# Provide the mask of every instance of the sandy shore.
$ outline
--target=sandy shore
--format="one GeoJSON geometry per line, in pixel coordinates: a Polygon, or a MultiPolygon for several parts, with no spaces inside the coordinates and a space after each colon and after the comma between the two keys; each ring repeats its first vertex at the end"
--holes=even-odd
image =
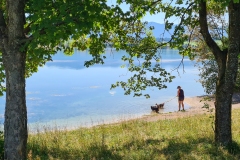
{"type": "MultiPolygon", "coordinates": [[[[152,114],[143,116],[139,118],[132,118],[126,119],[124,118],[119,120],[119,119],[115,121],[110,120],[109,122],[105,122],[87,126],[78,126],[70,127],[70,125],[66,126],[60,126],[62,125],[57,126],[58,130],[72,130],[76,129],[80,127],[89,127],[98,126],[104,124],[113,124],[120,123],[124,121],[134,120],[138,120],[149,121],[147,122],[153,121],[169,119],[174,119],[178,118],[189,117],[202,114],[209,114],[211,113],[208,111],[212,110],[213,112],[211,112],[213,115],[214,109],[215,109],[214,104],[214,99],[212,98],[208,100],[210,101],[204,101],[204,97],[207,97],[205,96],[198,96],[194,97],[186,97],[184,101],[184,104],[188,104],[191,108],[184,110],[186,111],[180,111],[165,113],[161,113],[152,112],[152,114]],[[203,108],[204,104],[208,104],[209,105],[209,109],[205,108],[203,108]]],[[[232,108],[235,109],[239,108],[240,110],[240,93],[236,94],[234,94],[233,99],[232,108]]],[[[46,130],[46,125],[48,130],[56,129],[56,125],[56,123],[54,126],[48,125],[44,124],[42,130],[46,130]]],[[[33,127],[32,131],[29,131],[34,134],[36,129],[33,127]]],[[[42,125],[37,125],[38,130],[41,130],[41,126],[42,125]]],[[[177,108],[177,103],[176,106],[177,108]]]]}
{"type": "MultiPolygon", "coordinates": [[[[207,97],[205,96],[199,96],[195,97],[186,97],[184,101],[184,103],[189,105],[191,107],[185,111],[181,111],[168,113],[158,113],[160,114],[154,113],[149,116],[145,116],[139,119],[149,121],[155,121],[159,120],[168,119],[179,118],[192,116],[202,114],[210,114],[209,110],[211,110],[214,112],[215,107],[214,106],[214,99],[212,98],[209,99],[209,101],[204,101],[204,97],[207,97]],[[209,108],[210,109],[203,108],[204,104],[208,104],[209,108]]],[[[234,94],[233,99],[232,109],[238,108],[240,108],[240,93],[236,94],[234,94]]]]}

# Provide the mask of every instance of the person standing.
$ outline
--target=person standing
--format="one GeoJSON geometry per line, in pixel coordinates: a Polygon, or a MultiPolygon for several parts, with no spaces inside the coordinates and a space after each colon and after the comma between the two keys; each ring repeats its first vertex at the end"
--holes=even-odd
{"type": "Polygon", "coordinates": [[[177,88],[178,89],[177,94],[179,106],[179,112],[181,108],[182,105],[182,111],[186,111],[184,109],[184,102],[183,104],[184,98],[184,92],[179,85],[177,88]]]}

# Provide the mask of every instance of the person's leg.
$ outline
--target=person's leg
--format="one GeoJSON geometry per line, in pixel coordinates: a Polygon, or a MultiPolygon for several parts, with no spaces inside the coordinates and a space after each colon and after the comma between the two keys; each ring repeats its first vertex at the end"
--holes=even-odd
{"type": "Polygon", "coordinates": [[[179,109],[178,111],[180,111],[181,107],[181,101],[178,101],[178,105],[179,109]]]}
{"type": "Polygon", "coordinates": [[[180,111],[182,107],[183,109],[183,105],[182,101],[179,101],[179,109],[180,111]]]}
{"type": "Polygon", "coordinates": [[[182,100],[181,102],[183,111],[186,110],[184,108],[184,104],[182,100]]]}

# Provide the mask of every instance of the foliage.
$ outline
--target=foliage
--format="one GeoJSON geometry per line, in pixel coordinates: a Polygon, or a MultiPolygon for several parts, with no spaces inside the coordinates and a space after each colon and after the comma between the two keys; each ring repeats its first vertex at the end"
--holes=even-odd
{"type": "Polygon", "coordinates": [[[200,74],[201,79],[199,80],[203,87],[205,92],[208,94],[215,94],[216,90],[217,73],[218,70],[217,67],[216,61],[212,59],[208,60],[205,60],[201,61],[201,65],[199,65],[199,69],[200,71],[199,76],[200,74]]]}
{"type": "Polygon", "coordinates": [[[239,124],[240,110],[238,109],[233,111],[233,138],[235,142],[232,146],[225,148],[214,144],[212,125],[209,121],[209,114],[183,118],[179,119],[169,119],[150,122],[139,120],[133,120],[110,125],[102,125],[89,128],[80,128],[76,130],[69,131],[65,130],[61,131],[57,129],[53,131],[46,131],[29,135],[28,146],[28,159],[93,159],[164,159],[240,159],[240,154],[239,124]]]}
{"type": "Polygon", "coordinates": [[[26,18],[26,30],[28,30],[27,35],[34,39],[27,44],[27,62],[28,76],[37,71],[37,66],[44,65],[47,61],[51,60],[51,55],[55,54],[58,50],[62,50],[69,55],[73,54],[73,49],[74,47],[80,50],[85,50],[89,47],[89,52],[93,57],[93,63],[103,63],[102,58],[100,54],[104,52],[105,44],[111,35],[109,35],[118,21],[109,21],[113,17],[122,14],[122,12],[118,7],[114,8],[107,6],[105,0],[93,1],[79,1],[69,0],[71,1],[58,0],[52,1],[47,3],[41,0],[40,1],[30,0],[28,2],[25,10],[28,15],[26,18]]]}
{"type": "MultiPolygon", "coordinates": [[[[126,82],[118,82],[112,85],[111,89],[119,86],[125,90],[125,94],[130,94],[134,91],[134,96],[142,96],[142,90],[144,90],[148,87],[157,87],[158,89],[167,88],[166,82],[171,82],[175,77],[166,72],[165,69],[160,66],[160,57],[158,51],[162,49],[168,43],[171,48],[177,48],[183,56],[187,55],[191,57],[191,47],[186,47],[185,42],[189,40],[189,36],[185,34],[185,26],[191,24],[197,24],[196,14],[193,19],[193,9],[196,9],[196,5],[190,2],[188,7],[178,7],[182,5],[182,2],[178,0],[176,6],[171,6],[159,1],[158,2],[149,0],[150,1],[143,1],[136,3],[136,1],[128,0],[123,2],[131,5],[130,10],[139,17],[149,12],[153,14],[160,12],[165,12],[165,26],[166,32],[170,30],[175,24],[170,22],[166,19],[173,16],[180,16],[181,22],[175,28],[175,30],[169,42],[162,41],[157,43],[155,38],[150,34],[153,27],[149,27],[149,29],[146,29],[144,24],[134,23],[134,26],[124,27],[128,30],[133,28],[133,30],[128,32],[128,33],[136,34],[135,38],[131,36],[126,37],[131,39],[121,41],[117,43],[122,47],[120,48],[125,50],[129,53],[129,57],[123,57],[122,60],[129,62],[128,71],[133,72],[133,76],[126,82]],[[133,43],[135,45],[123,45],[127,42],[133,43]],[[152,75],[146,74],[150,72],[154,73],[152,75]],[[139,62],[134,64],[134,60],[135,61],[139,62]],[[151,62],[154,60],[154,63],[151,62]],[[146,35],[142,34],[146,33],[146,35]]],[[[143,95],[147,98],[151,97],[147,94],[143,95]]],[[[120,3],[124,1],[118,1],[120,3]]]]}
{"type": "MultiPolygon", "coordinates": [[[[117,49],[125,50],[128,52],[128,56],[121,59],[128,62],[128,70],[134,74],[127,82],[118,82],[112,85],[112,88],[119,86],[123,87],[126,92],[124,94],[131,94],[132,91],[136,97],[142,95],[141,90],[145,90],[148,86],[157,86],[159,89],[168,87],[163,83],[171,82],[174,77],[165,71],[160,65],[160,56],[156,55],[157,50],[159,45],[148,29],[145,29],[145,23],[143,23],[139,20],[146,12],[150,3],[146,1],[146,9],[141,9],[133,4],[128,11],[124,12],[122,10],[118,5],[114,6],[108,6],[106,0],[90,1],[79,1],[71,0],[66,2],[65,0],[56,0],[47,2],[42,0],[37,1],[33,0],[26,1],[25,15],[26,13],[24,31],[25,31],[26,39],[22,41],[26,44],[22,47],[22,51],[27,51],[26,70],[26,77],[28,77],[38,70],[38,66],[43,66],[47,61],[51,61],[51,57],[59,50],[63,50],[65,54],[72,55],[75,48],[79,50],[87,50],[92,55],[93,59],[85,62],[85,66],[88,67],[97,63],[100,64],[104,64],[104,59],[107,58],[101,54],[105,52],[105,48],[110,45],[117,49]],[[148,72],[152,72],[152,75],[149,76],[148,72]]],[[[4,67],[0,67],[0,75],[2,84],[4,83],[5,75],[3,71],[4,67]]],[[[3,91],[4,87],[0,85],[0,90],[3,91]]],[[[5,8],[1,9],[6,12],[5,8]]],[[[119,5],[122,1],[118,1],[119,5]]],[[[144,96],[149,97],[149,95],[144,96]]]]}
{"type": "MultiPolygon", "coordinates": [[[[21,40],[22,44],[26,44],[20,50],[27,52],[26,68],[26,77],[28,77],[38,70],[38,66],[43,66],[48,61],[50,61],[52,56],[59,50],[64,50],[65,53],[69,55],[73,53],[73,47],[83,50],[89,49],[89,53],[93,56],[93,60],[85,64],[90,65],[97,63],[103,63],[103,58],[100,54],[104,52],[105,44],[111,36],[110,35],[114,28],[119,22],[117,19],[112,19],[114,18],[122,16],[123,12],[118,6],[112,7],[107,6],[106,0],[90,1],[76,1],[72,0],[68,1],[62,0],[47,1],[39,0],[38,1],[30,0],[26,1],[25,12],[26,18],[25,16],[24,34],[26,35],[26,39],[21,40]]],[[[2,94],[5,90],[4,86],[5,74],[2,62],[2,54],[0,54],[0,92],[2,94]]],[[[7,20],[6,13],[5,1],[1,1],[1,6],[0,10],[6,21],[7,20]]],[[[0,53],[1,53],[2,48],[0,48],[0,53]]]]}
{"type": "MultiPolygon", "coordinates": [[[[145,27],[146,24],[139,21],[137,21],[133,24],[129,24],[132,26],[128,26],[128,24],[124,23],[122,25],[126,27],[127,31],[130,35],[123,37],[119,37],[117,34],[117,37],[113,37],[113,47],[117,49],[121,49],[125,50],[129,54],[126,56],[122,56],[122,60],[128,62],[128,71],[134,74],[129,78],[127,82],[116,82],[116,84],[112,84],[111,88],[121,87],[125,90],[125,94],[128,95],[134,92],[134,96],[142,96],[142,91],[146,89],[147,87],[151,87],[155,86],[159,89],[166,88],[165,82],[171,82],[174,77],[169,74],[166,70],[161,67],[160,62],[160,54],[156,54],[158,51],[158,46],[159,44],[150,32],[147,31],[145,27]]],[[[148,93],[144,95],[147,99],[150,97],[148,93]]]]}
{"type": "MultiPolygon", "coordinates": [[[[215,94],[216,90],[216,85],[218,72],[218,68],[216,60],[211,51],[208,47],[202,36],[198,27],[193,29],[192,28],[191,37],[191,42],[195,43],[194,44],[194,48],[193,46],[192,50],[194,58],[195,59],[197,60],[197,65],[200,71],[199,76],[201,77],[199,81],[201,83],[207,94],[215,94]]],[[[208,20],[208,27],[211,35],[216,42],[222,50],[226,49],[228,46],[228,25],[226,21],[226,17],[224,7],[217,5],[213,1],[209,3],[208,7],[209,11],[208,20]]]]}
{"type": "MultiPolygon", "coordinates": [[[[40,1],[32,3],[29,1],[26,12],[30,15],[26,18],[30,25],[31,31],[30,33],[31,37],[37,37],[28,44],[28,54],[27,69],[31,71],[26,73],[30,75],[37,70],[37,65],[43,65],[46,61],[51,60],[51,55],[55,54],[58,49],[63,49],[65,53],[69,55],[73,54],[73,48],[84,50],[88,49],[89,53],[93,56],[93,59],[84,63],[88,67],[97,63],[104,64],[105,57],[100,55],[104,52],[107,45],[111,45],[118,50],[122,49],[128,51],[128,56],[122,57],[122,60],[128,62],[128,70],[135,74],[126,82],[118,82],[112,85],[111,89],[119,86],[123,87],[126,95],[134,92],[134,96],[139,96],[143,94],[140,92],[150,86],[157,86],[159,89],[167,87],[164,83],[172,81],[173,77],[162,68],[159,63],[160,57],[156,55],[158,42],[145,28],[145,24],[141,22],[137,19],[141,18],[142,14],[138,12],[133,12],[134,7],[131,7],[132,11],[124,13],[122,11],[118,6],[110,7],[106,5],[103,1],[94,2],[90,3],[86,1],[82,1],[77,3],[74,1],[68,1],[66,5],[61,1],[55,1],[52,3],[41,3],[40,1]],[[39,3],[38,8],[31,9],[37,4],[39,3]],[[146,74],[150,72],[154,73],[150,76],[146,74]],[[79,6],[84,6],[83,8],[79,8],[79,6]],[[45,8],[44,10],[40,10],[40,8],[45,8]],[[155,64],[151,62],[154,60],[155,64]],[[136,61],[138,62],[136,66],[136,61]]],[[[144,95],[148,98],[148,94],[144,95]]]]}
{"type": "MultiPolygon", "coordinates": [[[[172,48],[178,49],[180,54],[190,56],[188,57],[193,57],[189,43],[185,43],[190,41],[189,35],[186,34],[186,27],[184,26],[189,26],[193,27],[198,24],[197,17],[195,13],[194,14],[194,9],[197,9],[197,5],[192,2],[186,3],[187,7],[181,5],[184,3],[181,1],[176,1],[176,4],[173,6],[164,3],[160,1],[143,1],[136,3],[136,1],[130,0],[123,1],[130,5],[130,11],[139,17],[141,17],[148,12],[154,14],[160,12],[165,12],[165,28],[167,33],[172,27],[175,27],[175,30],[171,37],[169,42],[161,41],[163,42],[156,42],[156,38],[151,35],[151,30],[154,29],[153,27],[145,28],[146,24],[144,22],[143,24],[138,21],[134,21],[134,23],[121,23],[125,25],[119,27],[124,29],[124,31],[128,33],[127,36],[120,37],[121,34],[117,34],[118,37],[113,38],[114,47],[118,49],[122,49],[127,51],[129,57],[122,57],[122,60],[128,62],[128,70],[133,73],[131,78],[129,78],[127,82],[116,82],[116,84],[112,84],[111,88],[121,87],[125,90],[125,94],[129,95],[133,92],[135,96],[142,96],[142,91],[149,87],[157,87],[158,89],[167,88],[166,82],[171,82],[175,77],[170,75],[170,73],[166,72],[164,68],[162,68],[160,64],[161,58],[159,53],[158,55],[159,50],[160,50],[168,44],[172,48]],[[180,17],[180,23],[177,25],[175,25],[167,19],[173,16],[180,17]],[[126,45],[126,42],[130,44],[131,45],[126,45]]],[[[147,99],[151,96],[147,94],[143,94],[147,99]]],[[[120,3],[124,2],[119,0],[118,2],[120,3]]]]}
{"type": "MultiPolygon", "coordinates": [[[[136,6],[135,1],[128,0],[127,3],[131,4],[134,9],[134,12],[139,12],[144,13],[148,11],[153,14],[160,12],[165,13],[165,27],[166,31],[168,31],[175,26],[175,30],[172,36],[170,41],[168,42],[170,47],[178,49],[180,54],[186,55],[191,59],[195,59],[202,64],[197,64],[199,68],[202,86],[204,87],[207,94],[215,94],[217,75],[218,71],[217,64],[211,52],[207,46],[205,41],[200,33],[198,12],[197,2],[193,1],[173,1],[164,3],[151,1],[146,2],[142,2],[136,6]],[[179,24],[175,24],[169,20],[172,17],[176,17],[175,19],[179,18],[179,24]]],[[[226,49],[228,46],[228,24],[226,21],[226,15],[227,11],[226,7],[227,3],[222,3],[222,5],[218,5],[216,1],[208,1],[208,28],[213,39],[215,39],[222,50],[226,49]]],[[[160,48],[167,42],[164,42],[160,44],[159,43],[158,48],[160,48]]],[[[159,86],[159,84],[155,84],[155,86],[159,86]]],[[[122,84],[125,85],[125,83],[122,84]]]]}

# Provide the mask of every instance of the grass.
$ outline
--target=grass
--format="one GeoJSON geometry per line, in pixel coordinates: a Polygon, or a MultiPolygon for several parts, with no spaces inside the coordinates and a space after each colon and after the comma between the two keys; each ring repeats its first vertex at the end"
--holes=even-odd
{"type": "Polygon", "coordinates": [[[57,130],[34,134],[29,134],[28,145],[28,160],[42,160],[61,159],[76,160],[80,159],[93,160],[162,160],[210,160],[214,159],[219,160],[226,159],[231,160],[240,159],[240,109],[233,111],[232,131],[234,144],[226,148],[221,147],[214,144],[214,134],[212,126],[213,119],[208,117],[210,115],[202,115],[191,117],[168,120],[162,120],[154,122],[148,122],[137,120],[133,120],[117,124],[107,125],[102,125],[90,128],[82,128],[70,131],[65,130],[63,131],[57,130]]]}

